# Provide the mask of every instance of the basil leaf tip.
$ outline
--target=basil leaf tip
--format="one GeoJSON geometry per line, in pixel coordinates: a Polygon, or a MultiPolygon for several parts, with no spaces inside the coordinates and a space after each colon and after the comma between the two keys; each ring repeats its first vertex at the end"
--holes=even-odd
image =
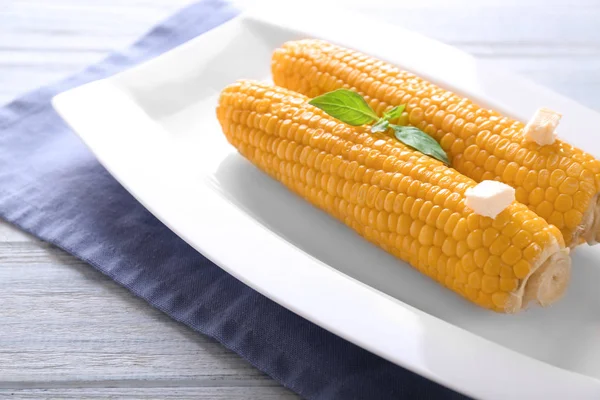
{"type": "Polygon", "coordinates": [[[388,129],[389,125],[389,121],[383,118],[380,118],[371,128],[371,132],[374,133],[380,132],[384,132],[388,129]]]}
{"type": "Polygon", "coordinates": [[[437,141],[419,129],[414,127],[406,126],[390,125],[394,131],[394,134],[397,139],[408,146],[413,148],[444,163],[449,167],[450,163],[446,153],[441,147],[437,141]]]}
{"type": "Polygon", "coordinates": [[[384,113],[383,118],[389,121],[400,117],[405,108],[405,105],[401,105],[395,107],[384,113]]]}
{"type": "Polygon", "coordinates": [[[316,97],[309,101],[309,104],[321,109],[329,115],[349,125],[358,126],[370,123],[379,119],[376,114],[361,95],[350,90],[344,89],[339,89],[334,91],[326,93],[320,96],[316,97]]]}

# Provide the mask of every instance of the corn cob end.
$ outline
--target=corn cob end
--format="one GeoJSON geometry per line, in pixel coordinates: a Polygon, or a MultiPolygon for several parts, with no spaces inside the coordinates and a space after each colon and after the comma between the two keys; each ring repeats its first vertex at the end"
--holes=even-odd
{"type": "Polygon", "coordinates": [[[563,249],[552,254],[527,280],[523,295],[523,306],[532,302],[536,303],[540,306],[545,307],[550,305],[557,301],[563,296],[570,281],[571,262],[568,249],[563,249]]]}

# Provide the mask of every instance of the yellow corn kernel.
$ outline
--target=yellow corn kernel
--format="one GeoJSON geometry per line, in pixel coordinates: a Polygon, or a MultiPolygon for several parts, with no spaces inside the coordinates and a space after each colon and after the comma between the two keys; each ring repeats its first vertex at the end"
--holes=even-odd
{"type": "Polygon", "coordinates": [[[495,240],[497,239],[500,234],[500,232],[494,228],[491,227],[484,230],[483,235],[483,245],[487,247],[490,247],[495,240]]]}
{"type": "Polygon", "coordinates": [[[468,252],[463,256],[461,261],[463,265],[464,270],[469,273],[472,272],[477,269],[477,265],[475,264],[474,257],[472,252],[468,252]]]}
{"type": "Polygon", "coordinates": [[[483,234],[481,229],[476,229],[467,235],[467,243],[469,247],[469,248],[474,250],[480,248],[482,245],[483,238],[483,234]]]}
{"type": "Polygon", "coordinates": [[[518,285],[518,280],[514,278],[505,278],[501,277],[500,280],[500,289],[504,292],[511,292],[517,289],[518,285]]]}
{"type": "Polygon", "coordinates": [[[483,267],[483,271],[486,275],[495,276],[499,276],[502,263],[501,259],[497,256],[490,256],[485,263],[483,267]]]}
{"type": "Polygon", "coordinates": [[[520,230],[516,235],[512,237],[512,243],[519,248],[522,249],[529,245],[532,241],[532,234],[525,230],[520,230]]]}
{"type": "Polygon", "coordinates": [[[496,292],[491,295],[491,296],[493,304],[497,307],[506,307],[506,303],[508,302],[509,297],[507,293],[505,292],[496,292]]]}
{"type": "Polygon", "coordinates": [[[490,253],[494,255],[499,256],[501,255],[509,248],[510,244],[510,240],[507,236],[501,235],[492,243],[489,249],[490,253]]]}
{"type": "Polygon", "coordinates": [[[497,276],[484,275],[482,279],[482,290],[486,293],[491,294],[496,292],[499,291],[499,277],[497,276]]]}
{"type": "Polygon", "coordinates": [[[572,231],[578,227],[580,222],[583,217],[583,213],[578,210],[572,209],[565,213],[565,219],[564,217],[565,224],[568,229],[572,231]]]}
{"type": "Polygon", "coordinates": [[[469,273],[468,278],[468,283],[471,288],[476,289],[480,289],[482,286],[482,280],[484,275],[481,270],[477,269],[469,273]]]}
{"type": "Polygon", "coordinates": [[[503,262],[510,265],[515,264],[520,260],[522,256],[522,252],[518,247],[514,246],[511,245],[510,247],[503,252],[501,258],[503,262]]]}

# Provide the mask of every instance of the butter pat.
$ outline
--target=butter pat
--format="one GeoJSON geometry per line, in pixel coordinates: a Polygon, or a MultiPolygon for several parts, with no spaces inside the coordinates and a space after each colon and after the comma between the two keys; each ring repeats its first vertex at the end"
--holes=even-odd
{"type": "Polygon", "coordinates": [[[526,141],[535,142],[542,146],[553,144],[556,139],[556,135],[555,130],[558,125],[562,115],[546,108],[539,108],[523,130],[526,141]]]}
{"type": "Polygon", "coordinates": [[[494,218],[511,204],[515,199],[515,189],[501,182],[489,180],[485,180],[474,187],[470,188],[465,191],[466,200],[465,205],[472,209],[476,214],[488,217],[494,218]]]}

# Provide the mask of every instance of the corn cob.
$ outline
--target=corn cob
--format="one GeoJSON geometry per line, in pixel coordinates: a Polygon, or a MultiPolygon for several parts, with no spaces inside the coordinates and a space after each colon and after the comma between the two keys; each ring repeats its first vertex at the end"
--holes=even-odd
{"type": "Polygon", "coordinates": [[[485,180],[498,180],[516,188],[516,200],[526,205],[549,223],[559,228],[568,246],[572,247],[584,241],[595,245],[600,239],[600,163],[590,155],[559,140],[550,145],[541,147],[535,143],[526,142],[523,138],[524,123],[483,108],[466,99],[441,88],[397,67],[362,54],[318,40],[302,40],[287,43],[275,51],[272,60],[272,73],[276,84],[312,97],[340,88],[348,88],[361,93],[379,116],[392,106],[407,104],[399,123],[417,127],[436,139],[448,155],[454,168],[478,182],[485,180]]]}
{"type": "Polygon", "coordinates": [[[217,116],[227,140],[246,158],[259,168],[314,205],[346,224],[368,240],[413,266],[423,273],[480,306],[500,312],[515,313],[531,301],[546,305],[558,299],[566,288],[570,275],[570,259],[559,230],[542,219],[518,202],[514,202],[494,219],[474,214],[465,204],[465,191],[477,183],[439,162],[383,134],[371,134],[366,127],[349,127],[307,103],[309,98],[286,89],[250,81],[240,81],[225,88],[219,98],[217,116]]]}

